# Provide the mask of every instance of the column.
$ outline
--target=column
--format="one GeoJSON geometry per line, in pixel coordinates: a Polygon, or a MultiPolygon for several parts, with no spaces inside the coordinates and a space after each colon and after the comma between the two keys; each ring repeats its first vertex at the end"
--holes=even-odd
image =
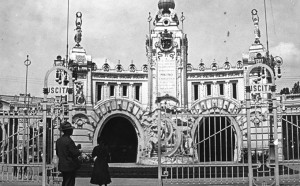
{"type": "Polygon", "coordinates": [[[116,93],[116,98],[120,98],[121,96],[121,82],[117,82],[116,93]]]}
{"type": "Polygon", "coordinates": [[[104,82],[104,86],[103,89],[104,87],[103,94],[103,100],[105,100],[109,98],[108,93],[108,82],[104,82]]]}
{"type": "Polygon", "coordinates": [[[230,98],[230,91],[229,80],[226,80],[225,83],[225,87],[224,94],[225,92],[225,97],[230,98]]]}
{"type": "Polygon", "coordinates": [[[134,100],[134,91],[133,82],[130,82],[129,85],[129,100],[134,100]]]}
{"type": "Polygon", "coordinates": [[[91,106],[92,104],[92,76],[91,69],[88,69],[87,75],[86,88],[86,95],[87,93],[86,97],[87,103],[86,101],[87,105],[87,106],[91,106]]]}

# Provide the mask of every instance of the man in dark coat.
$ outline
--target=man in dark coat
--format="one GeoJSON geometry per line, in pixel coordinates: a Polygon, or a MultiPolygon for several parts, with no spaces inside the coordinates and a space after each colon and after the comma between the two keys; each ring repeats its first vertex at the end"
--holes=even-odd
{"type": "Polygon", "coordinates": [[[64,134],[56,141],[56,153],[59,159],[58,166],[58,170],[62,173],[63,179],[62,186],[73,186],[75,185],[75,181],[76,171],[80,168],[80,164],[78,158],[80,156],[81,152],[79,146],[76,146],[74,142],[70,137],[73,133],[74,128],[69,122],[65,122],[61,124],[60,129],[64,134]]]}

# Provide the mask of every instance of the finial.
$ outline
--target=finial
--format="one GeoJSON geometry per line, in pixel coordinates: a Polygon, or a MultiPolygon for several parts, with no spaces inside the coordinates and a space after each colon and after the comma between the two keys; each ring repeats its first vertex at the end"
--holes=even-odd
{"type": "Polygon", "coordinates": [[[201,57],[200,63],[203,63],[203,59],[201,57]]]}
{"type": "Polygon", "coordinates": [[[228,62],[228,57],[226,57],[226,62],[228,62]]]}
{"type": "Polygon", "coordinates": [[[149,22],[151,22],[152,21],[151,12],[149,12],[148,21],[149,22]]]}
{"type": "Polygon", "coordinates": [[[105,59],[105,63],[107,63],[107,59],[105,59]]]}
{"type": "Polygon", "coordinates": [[[29,55],[27,55],[27,59],[24,61],[25,66],[29,66],[31,63],[31,61],[29,59],[29,55]]]}
{"type": "Polygon", "coordinates": [[[133,64],[133,60],[131,60],[131,64],[133,64]]]}
{"type": "Polygon", "coordinates": [[[118,64],[120,64],[120,60],[118,60],[118,64]]]}
{"type": "Polygon", "coordinates": [[[183,14],[183,12],[182,12],[180,20],[181,20],[182,24],[182,32],[184,30],[183,23],[184,19],[185,21],[185,16],[183,14]]]}
{"type": "Polygon", "coordinates": [[[76,33],[74,39],[76,43],[76,47],[79,47],[80,45],[82,34],[81,35],[82,31],[81,29],[82,23],[82,14],[81,12],[77,12],[76,15],[76,19],[75,23],[76,27],[76,33]]]}
{"type": "Polygon", "coordinates": [[[255,42],[257,44],[261,43],[260,42],[260,35],[259,22],[259,18],[257,14],[258,11],[255,9],[254,8],[251,12],[252,14],[252,18],[254,25],[255,42]]]}
{"type": "Polygon", "coordinates": [[[185,16],[183,15],[183,11],[180,19],[182,22],[185,20],[185,16]]]}

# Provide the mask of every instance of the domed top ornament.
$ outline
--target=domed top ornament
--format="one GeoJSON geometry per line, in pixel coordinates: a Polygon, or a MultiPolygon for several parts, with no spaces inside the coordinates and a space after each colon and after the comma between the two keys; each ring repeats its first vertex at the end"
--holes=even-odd
{"type": "Polygon", "coordinates": [[[165,11],[169,11],[170,8],[173,9],[175,8],[175,4],[174,0],[159,0],[158,4],[158,8],[161,9],[165,11]]]}

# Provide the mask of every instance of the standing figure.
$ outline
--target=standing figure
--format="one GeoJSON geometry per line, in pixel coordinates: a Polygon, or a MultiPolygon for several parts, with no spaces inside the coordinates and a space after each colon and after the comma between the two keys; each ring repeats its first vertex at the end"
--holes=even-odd
{"type": "Polygon", "coordinates": [[[80,167],[79,156],[81,155],[81,151],[79,150],[81,146],[80,147],[80,143],[77,147],[74,142],[70,137],[73,133],[73,131],[74,127],[69,122],[65,122],[60,125],[60,130],[64,133],[56,142],[56,153],[59,159],[58,166],[58,170],[62,173],[63,179],[62,186],[74,186],[75,184],[75,180],[76,172],[80,167]]]}
{"type": "Polygon", "coordinates": [[[107,150],[106,144],[102,141],[101,142],[100,137],[98,137],[97,140],[98,145],[95,147],[94,148],[92,152],[92,157],[94,160],[94,165],[91,178],[90,183],[94,184],[98,184],[99,186],[103,185],[107,186],[107,184],[111,183],[111,180],[108,168],[109,168],[108,164],[109,158],[109,154],[107,150]]]}

